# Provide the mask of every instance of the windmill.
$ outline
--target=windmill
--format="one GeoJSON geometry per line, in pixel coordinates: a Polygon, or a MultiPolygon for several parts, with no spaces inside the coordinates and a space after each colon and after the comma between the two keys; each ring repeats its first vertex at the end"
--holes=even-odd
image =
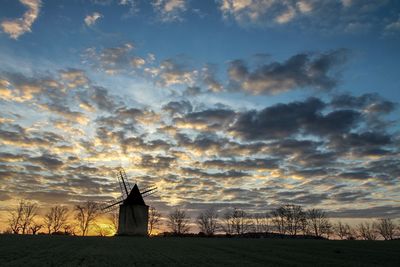
{"type": "Polygon", "coordinates": [[[122,195],[114,201],[102,205],[101,210],[105,212],[108,212],[119,207],[118,226],[117,235],[147,235],[148,225],[148,212],[149,206],[146,205],[143,198],[156,192],[157,187],[147,187],[141,192],[135,182],[133,188],[128,180],[125,172],[123,168],[119,168],[117,171],[117,177],[122,195]]]}

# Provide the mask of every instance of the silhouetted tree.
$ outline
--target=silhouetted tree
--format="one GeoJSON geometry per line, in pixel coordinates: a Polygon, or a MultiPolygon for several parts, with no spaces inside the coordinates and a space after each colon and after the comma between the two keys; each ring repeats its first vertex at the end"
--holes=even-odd
{"type": "Polygon", "coordinates": [[[56,206],[51,208],[49,212],[45,214],[44,219],[44,223],[47,229],[48,233],[49,234],[53,233],[58,232],[62,229],[67,222],[68,218],[68,208],[64,206],[56,206]]]}
{"type": "Polygon", "coordinates": [[[251,222],[248,217],[244,210],[236,208],[234,208],[234,209],[225,213],[224,217],[224,221],[225,223],[223,227],[224,231],[228,234],[243,234],[247,232],[250,228],[251,224],[251,222]]]}
{"type": "Polygon", "coordinates": [[[148,234],[151,235],[152,235],[153,231],[154,230],[158,227],[161,221],[161,215],[154,206],[149,208],[148,219],[148,234]]]}
{"type": "Polygon", "coordinates": [[[43,226],[44,225],[36,222],[34,222],[30,225],[29,229],[30,227],[30,231],[32,234],[33,235],[37,234],[43,226]]]}
{"type": "Polygon", "coordinates": [[[377,239],[377,235],[376,226],[374,223],[370,224],[369,222],[363,222],[357,225],[357,230],[360,238],[366,240],[375,240],[377,239]]]}
{"type": "Polygon", "coordinates": [[[222,230],[228,235],[234,234],[233,233],[233,228],[231,222],[231,213],[229,212],[224,213],[223,222],[221,226],[222,230]]]}
{"type": "Polygon", "coordinates": [[[296,236],[300,230],[304,229],[304,225],[306,222],[306,215],[301,206],[295,205],[289,204],[291,205],[286,205],[282,206],[271,212],[272,221],[275,227],[280,234],[284,234],[287,233],[296,236]]]}
{"type": "Polygon", "coordinates": [[[10,212],[10,217],[8,221],[9,228],[11,229],[12,233],[16,234],[20,234],[19,233],[21,229],[21,226],[23,210],[25,203],[23,200],[21,200],[18,205],[16,209],[10,212]]]}
{"type": "Polygon", "coordinates": [[[307,210],[306,214],[308,223],[309,226],[313,235],[317,237],[321,237],[324,235],[328,235],[331,230],[332,225],[331,224],[327,218],[325,212],[319,209],[309,209],[311,210],[307,210]]]}
{"type": "Polygon", "coordinates": [[[277,232],[280,234],[285,234],[286,232],[286,211],[284,207],[279,207],[271,212],[271,220],[272,224],[277,232]]]}
{"type": "Polygon", "coordinates": [[[172,212],[169,214],[168,219],[168,225],[170,229],[174,234],[179,235],[183,234],[188,232],[190,228],[188,224],[189,224],[190,218],[187,216],[185,211],[177,208],[172,212]]]}
{"type": "Polygon", "coordinates": [[[108,218],[111,223],[112,229],[113,227],[113,232],[116,233],[117,233],[118,229],[119,219],[119,213],[117,212],[111,212],[108,216],[108,218]]]}
{"type": "Polygon", "coordinates": [[[76,233],[76,224],[74,223],[68,223],[63,226],[64,234],[67,235],[74,235],[75,237],[76,233]]]}
{"type": "Polygon", "coordinates": [[[89,230],[89,229],[93,224],[99,214],[99,208],[98,204],[90,201],[89,201],[81,205],[76,205],[75,207],[76,213],[75,217],[78,222],[78,225],[81,231],[82,236],[88,235],[87,234],[89,230]]]}
{"type": "Polygon", "coordinates": [[[199,227],[201,232],[205,233],[206,235],[210,236],[214,235],[217,230],[219,226],[218,221],[218,214],[215,210],[214,208],[209,208],[204,212],[200,213],[198,217],[197,218],[197,223],[199,227]]]}
{"type": "Polygon", "coordinates": [[[333,228],[335,233],[340,240],[345,240],[346,238],[346,232],[345,232],[346,230],[345,225],[340,221],[339,221],[335,224],[334,224],[333,228]]]}
{"type": "Polygon", "coordinates": [[[265,233],[269,231],[269,218],[268,214],[257,214],[252,217],[253,222],[252,224],[255,232],[260,233],[265,233]]]}
{"type": "Polygon", "coordinates": [[[335,234],[342,240],[351,240],[355,239],[355,234],[353,230],[348,224],[343,224],[340,220],[339,222],[335,224],[333,228],[334,228],[335,234]]]}
{"type": "Polygon", "coordinates": [[[27,234],[29,230],[34,218],[37,214],[37,204],[29,202],[23,201],[25,200],[20,200],[19,204],[15,210],[10,212],[11,217],[8,222],[8,224],[10,228],[14,234],[17,234],[21,232],[23,234],[27,234]]]}
{"type": "Polygon", "coordinates": [[[285,205],[284,207],[286,215],[286,226],[289,234],[296,236],[297,235],[299,230],[301,230],[303,224],[306,219],[306,215],[303,210],[301,206],[295,205],[285,205]]]}
{"type": "Polygon", "coordinates": [[[36,203],[29,202],[25,202],[25,206],[24,204],[23,209],[21,224],[22,234],[28,233],[28,232],[30,226],[33,222],[34,217],[37,215],[37,208],[38,208],[36,203]]]}
{"type": "Polygon", "coordinates": [[[394,237],[396,227],[392,220],[389,218],[381,218],[383,219],[379,219],[377,225],[376,223],[376,228],[380,235],[386,240],[392,240],[394,237]]]}
{"type": "Polygon", "coordinates": [[[306,218],[305,220],[301,220],[300,225],[300,229],[304,236],[305,235],[312,235],[312,228],[311,224],[310,224],[308,219],[306,218]]]}

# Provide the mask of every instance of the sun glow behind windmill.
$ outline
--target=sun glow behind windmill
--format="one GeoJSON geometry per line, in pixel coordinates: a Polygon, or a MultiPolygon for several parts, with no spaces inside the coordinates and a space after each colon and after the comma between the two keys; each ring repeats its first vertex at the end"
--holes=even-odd
{"type": "Polygon", "coordinates": [[[118,226],[117,235],[147,235],[148,217],[148,210],[149,206],[146,205],[143,198],[151,195],[155,193],[158,187],[147,187],[141,192],[136,183],[132,187],[127,178],[126,171],[122,168],[117,169],[117,180],[118,180],[121,192],[121,196],[115,200],[102,205],[101,210],[105,212],[109,212],[119,207],[118,226]]]}

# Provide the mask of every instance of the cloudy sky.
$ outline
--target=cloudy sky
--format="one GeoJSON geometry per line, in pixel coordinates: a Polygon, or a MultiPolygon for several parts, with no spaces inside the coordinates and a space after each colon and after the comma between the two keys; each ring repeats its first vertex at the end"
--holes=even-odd
{"type": "Polygon", "coordinates": [[[156,184],[159,192],[146,200],[165,214],[174,206],[184,207],[192,214],[212,205],[221,211],[230,207],[239,207],[251,212],[267,211],[281,204],[290,203],[325,209],[334,218],[400,217],[399,105],[400,97],[400,2],[395,0],[162,0],[78,0],[58,1],[36,0],[1,0],[0,13],[0,225],[5,223],[7,211],[21,198],[37,201],[42,207],[57,204],[72,204],[86,200],[106,201],[118,196],[119,188],[113,173],[116,167],[123,166],[131,179],[142,187],[156,184]]]}

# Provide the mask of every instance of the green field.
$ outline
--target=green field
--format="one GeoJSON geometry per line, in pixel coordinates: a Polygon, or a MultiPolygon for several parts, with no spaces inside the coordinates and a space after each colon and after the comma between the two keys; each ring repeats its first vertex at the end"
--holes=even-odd
{"type": "Polygon", "coordinates": [[[105,238],[97,237],[37,236],[22,236],[2,235],[0,239],[0,266],[348,266],[400,266],[400,241],[336,241],[314,240],[254,239],[236,238],[154,238],[122,237],[105,238]]]}

